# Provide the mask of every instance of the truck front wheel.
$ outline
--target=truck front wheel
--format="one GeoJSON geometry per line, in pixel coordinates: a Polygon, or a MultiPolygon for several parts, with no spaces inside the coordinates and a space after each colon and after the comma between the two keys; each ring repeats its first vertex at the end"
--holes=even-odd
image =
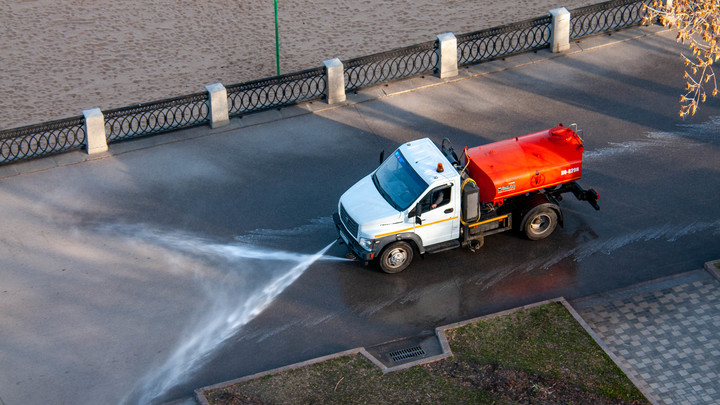
{"type": "Polygon", "coordinates": [[[557,215],[555,211],[550,208],[544,207],[539,207],[532,210],[526,217],[524,229],[525,233],[530,240],[538,240],[546,238],[553,232],[557,225],[557,215]]]}
{"type": "Polygon", "coordinates": [[[413,258],[413,248],[408,242],[399,241],[391,244],[384,249],[379,258],[379,266],[383,272],[392,274],[401,272],[409,266],[413,258]]]}

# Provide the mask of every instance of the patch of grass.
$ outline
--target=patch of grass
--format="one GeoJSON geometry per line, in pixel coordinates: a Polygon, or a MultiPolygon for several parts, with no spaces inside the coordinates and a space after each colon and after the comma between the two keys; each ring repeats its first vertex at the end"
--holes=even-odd
{"type": "Polygon", "coordinates": [[[203,392],[211,405],[318,403],[360,403],[383,404],[410,403],[625,403],[648,403],[645,398],[573,318],[560,303],[552,303],[504,316],[477,322],[448,332],[448,339],[455,357],[433,363],[383,375],[379,369],[361,355],[347,356],[249,381],[203,392]]]}
{"type": "Polygon", "coordinates": [[[507,368],[516,369],[549,380],[559,380],[578,387],[585,391],[613,399],[634,401],[644,399],[637,389],[560,303],[552,303],[528,310],[518,311],[506,316],[475,323],[448,332],[452,350],[458,360],[478,364],[492,364],[507,368]]]}

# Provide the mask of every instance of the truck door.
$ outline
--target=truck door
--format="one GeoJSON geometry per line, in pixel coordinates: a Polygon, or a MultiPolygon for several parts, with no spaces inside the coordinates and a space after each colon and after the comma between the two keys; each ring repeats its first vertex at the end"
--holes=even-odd
{"type": "Polygon", "coordinates": [[[457,238],[459,223],[459,212],[453,197],[451,185],[444,185],[433,189],[426,193],[424,197],[419,201],[415,209],[416,213],[420,213],[419,217],[420,221],[415,221],[415,232],[422,240],[424,245],[427,246],[457,238]]]}

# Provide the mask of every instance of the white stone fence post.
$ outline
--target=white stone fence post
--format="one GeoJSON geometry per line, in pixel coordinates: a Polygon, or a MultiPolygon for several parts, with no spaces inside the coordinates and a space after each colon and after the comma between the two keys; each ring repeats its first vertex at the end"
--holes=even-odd
{"type": "Polygon", "coordinates": [[[342,102],[346,101],[345,84],[344,79],[344,67],[342,62],[337,57],[323,62],[326,72],[326,96],[328,104],[342,103],[342,102]]]}
{"type": "Polygon", "coordinates": [[[105,122],[103,114],[99,108],[93,108],[95,109],[84,110],[82,111],[85,121],[84,127],[86,136],[87,153],[90,154],[102,153],[108,150],[105,128],[105,122]]]}
{"type": "Polygon", "coordinates": [[[214,129],[225,126],[229,124],[229,111],[227,95],[227,89],[220,83],[214,83],[216,84],[206,85],[205,88],[208,93],[208,103],[210,122],[210,127],[214,129]]]}
{"type": "Polygon", "coordinates": [[[565,7],[550,10],[550,15],[552,16],[551,31],[551,52],[556,53],[565,51],[570,48],[569,37],[570,39],[570,13],[565,7]]]}
{"type": "Polygon", "coordinates": [[[438,56],[437,65],[438,74],[441,79],[457,76],[458,75],[457,50],[457,39],[453,33],[450,32],[437,35],[438,47],[438,56]]]}

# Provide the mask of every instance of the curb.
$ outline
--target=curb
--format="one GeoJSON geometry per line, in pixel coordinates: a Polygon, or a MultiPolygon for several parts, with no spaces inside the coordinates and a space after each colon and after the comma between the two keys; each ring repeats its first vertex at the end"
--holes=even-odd
{"type": "Polygon", "coordinates": [[[196,389],[195,394],[197,401],[202,405],[210,405],[203,392],[228,386],[243,382],[260,378],[270,375],[282,372],[300,368],[344,356],[360,354],[372,357],[363,347],[353,349],[316,358],[302,362],[266,371],[243,377],[212,385],[196,389]]]}
{"type": "Polygon", "coordinates": [[[607,355],[611,360],[627,377],[636,388],[649,400],[648,389],[637,381],[621,364],[619,360],[601,340],[564,297],[558,297],[495,313],[458,322],[438,327],[435,330],[436,337],[440,343],[442,350],[441,354],[424,358],[393,367],[387,367],[363,347],[353,349],[316,358],[302,362],[266,371],[216,384],[199,388],[194,391],[198,403],[202,405],[210,405],[204,392],[276,374],[287,371],[301,368],[318,363],[344,356],[360,354],[377,366],[384,374],[407,369],[417,366],[432,363],[453,356],[447,337],[447,331],[484,320],[491,319],[551,303],[560,303],[571,315],[574,319],[607,355]]]}
{"type": "Polygon", "coordinates": [[[720,259],[715,260],[704,263],[704,269],[708,272],[715,278],[720,281],[720,259]]]}

